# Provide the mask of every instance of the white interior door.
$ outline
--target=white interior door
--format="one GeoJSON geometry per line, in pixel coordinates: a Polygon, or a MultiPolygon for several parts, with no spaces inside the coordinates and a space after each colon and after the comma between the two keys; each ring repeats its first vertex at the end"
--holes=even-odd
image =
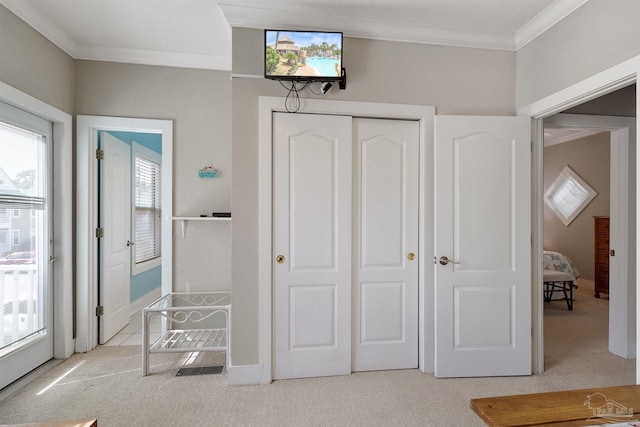
{"type": "Polygon", "coordinates": [[[104,237],[100,239],[100,303],[105,313],[100,318],[100,344],[104,344],[129,323],[129,309],[130,297],[131,257],[131,146],[105,132],[101,132],[100,139],[101,147],[105,155],[100,165],[100,226],[104,231],[104,237]]]}
{"type": "Polygon", "coordinates": [[[274,379],[350,374],[351,370],[351,281],[352,117],[274,113],[274,254],[274,274],[275,348],[274,379]]]}
{"type": "Polygon", "coordinates": [[[418,368],[418,182],[419,159],[418,152],[419,130],[418,122],[393,120],[355,119],[354,124],[354,228],[353,343],[353,371],[413,368],[418,368]]]}
{"type": "Polygon", "coordinates": [[[523,117],[471,117],[437,116],[435,122],[435,218],[436,230],[435,253],[438,260],[435,271],[436,313],[436,351],[435,374],[439,377],[525,375],[531,374],[531,263],[530,156],[531,150],[530,119],[523,117]],[[442,266],[441,257],[446,257],[451,261],[442,266]]]}

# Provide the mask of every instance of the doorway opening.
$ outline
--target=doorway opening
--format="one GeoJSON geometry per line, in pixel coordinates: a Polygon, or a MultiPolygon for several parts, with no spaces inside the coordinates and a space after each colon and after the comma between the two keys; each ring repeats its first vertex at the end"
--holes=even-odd
{"type": "Polygon", "coordinates": [[[161,296],[161,221],[162,217],[160,184],[162,173],[162,135],[154,133],[104,131],[100,130],[98,143],[100,152],[98,179],[99,196],[98,227],[102,236],[99,241],[98,272],[98,297],[101,314],[98,319],[99,343],[111,345],[140,345],[142,337],[139,311],[150,302],[161,296]]]}
{"type": "MultiPolygon", "coordinates": [[[[88,352],[99,344],[98,321],[96,310],[104,301],[99,300],[98,286],[100,274],[98,263],[100,251],[100,239],[96,238],[96,231],[100,225],[100,193],[98,183],[98,164],[96,156],[101,131],[109,131],[119,135],[126,134],[135,134],[138,139],[144,134],[159,135],[161,139],[162,171],[160,186],[161,190],[161,258],[165,260],[161,266],[160,277],[160,294],[170,293],[172,286],[172,226],[171,222],[172,210],[172,150],[173,122],[166,120],[140,119],[91,116],[78,116],[77,125],[77,215],[78,219],[76,229],[77,243],[76,275],[78,284],[76,309],[77,313],[76,352],[88,352]]],[[[133,215],[130,208],[126,214],[134,222],[133,215]]],[[[128,293],[123,299],[130,302],[128,293]]],[[[125,321],[129,319],[128,312],[125,321]]]]}
{"type": "Polygon", "coordinates": [[[570,362],[575,357],[595,357],[615,364],[617,357],[635,359],[635,245],[635,83],[616,91],[544,119],[543,193],[547,190],[562,169],[568,166],[599,193],[570,224],[563,224],[545,199],[543,221],[543,268],[554,259],[561,260],[579,275],[575,282],[573,311],[569,311],[564,302],[544,303],[544,370],[570,362]]]}

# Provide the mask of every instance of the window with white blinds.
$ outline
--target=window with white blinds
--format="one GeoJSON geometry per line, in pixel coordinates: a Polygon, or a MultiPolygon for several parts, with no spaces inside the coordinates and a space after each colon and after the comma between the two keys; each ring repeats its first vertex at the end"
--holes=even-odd
{"type": "Polygon", "coordinates": [[[161,257],[161,202],[160,197],[161,165],[135,154],[134,159],[134,194],[135,216],[134,226],[135,246],[135,264],[138,264],[161,257]]]}
{"type": "Polygon", "coordinates": [[[38,167],[43,163],[45,139],[42,135],[4,122],[0,122],[0,136],[2,140],[1,148],[6,149],[7,156],[3,156],[0,166],[0,215],[6,216],[9,211],[12,218],[21,218],[21,209],[30,209],[43,210],[45,206],[45,200],[44,195],[45,187],[42,167],[38,167]]]}

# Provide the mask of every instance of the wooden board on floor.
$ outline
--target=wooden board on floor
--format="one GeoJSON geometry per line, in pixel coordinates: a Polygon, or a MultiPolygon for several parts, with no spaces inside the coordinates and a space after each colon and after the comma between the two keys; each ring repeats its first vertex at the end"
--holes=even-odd
{"type": "Polygon", "coordinates": [[[540,426],[579,426],[598,425],[636,420],[640,419],[640,386],[636,385],[585,389],[543,393],[503,396],[475,399],[471,399],[471,407],[487,425],[495,427],[540,426]]]}
{"type": "Polygon", "coordinates": [[[0,425],[0,427],[97,427],[97,419],[82,419],[80,420],[74,420],[54,422],[30,423],[22,424],[0,425]]]}

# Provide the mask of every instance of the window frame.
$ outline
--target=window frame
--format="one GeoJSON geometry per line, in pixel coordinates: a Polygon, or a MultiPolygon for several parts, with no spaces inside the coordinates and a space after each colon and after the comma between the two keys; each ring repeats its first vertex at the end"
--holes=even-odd
{"type": "MultiPolygon", "coordinates": [[[[131,189],[131,215],[132,219],[131,224],[131,234],[135,240],[136,211],[135,198],[135,160],[136,156],[160,165],[162,175],[162,155],[132,140],[131,147],[132,152],[131,161],[131,189]]],[[[155,268],[162,265],[162,256],[136,264],[135,259],[135,246],[131,252],[131,275],[134,276],[155,268]]],[[[160,252],[162,255],[162,250],[160,252]]]]}
{"type": "Polygon", "coordinates": [[[591,186],[579,176],[567,165],[561,171],[547,190],[544,195],[544,201],[547,205],[567,227],[571,224],[573,220],[577,217],[598,194],[591,186]],[[572,185],[578,188],[580,192],[585,193],[586,197],[573,206],[573,210],[569,215],[561,209],[561,207],[556,205],[554,198],[556,194],[562,192],[567,185],[572,185]]]}
{"type": "Polygon", "coordinates": [[[21,243],[21,230],[17,229],[13,229],[11,233],[11,246],[19,246],[21,243]],[[16,242],[17,240],[17,244],[16,242]]]}

